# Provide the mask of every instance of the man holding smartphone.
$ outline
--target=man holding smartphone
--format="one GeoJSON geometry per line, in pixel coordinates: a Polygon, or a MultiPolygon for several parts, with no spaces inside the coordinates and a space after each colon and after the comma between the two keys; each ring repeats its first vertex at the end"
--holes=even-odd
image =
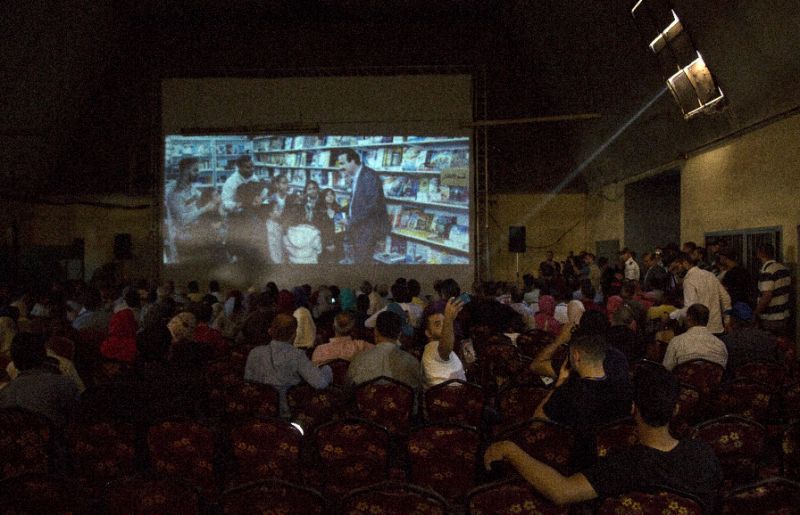
{"type": "Polygon", "coordinates": [[[463,307],[464,303],[461,297],[449,299],[444,309],[444,313],[436,312],[429,314],[425,320],[425,333],[430,342],[426,344],[422,357],[422,366],[424,377],[424,385],[426,389],[451,379],[458,379],[466,381],[465,371],[462,362],[453,350],[455,341],[454,330],[454,321],[463,307]]]}

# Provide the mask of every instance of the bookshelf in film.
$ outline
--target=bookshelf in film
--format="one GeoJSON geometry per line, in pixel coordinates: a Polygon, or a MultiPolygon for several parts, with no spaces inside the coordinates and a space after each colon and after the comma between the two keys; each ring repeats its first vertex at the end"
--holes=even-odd
{"type": "MultiPolygon", "coordinates": [[[[256,174],[269,188],[277,176],[284,175],[289,179],[290,193],[302,195],[308,180],[316,181],[321,189],[332,188],[342,209],[346,213],[352,192],[352,178],[341,170],[336,150],[345,147],[359,151],[364,164],[375,170],[381,176],[392,233],[374,254],[375,259],[385,263],[430,264],[469,264],[469,137],[450,138],[407,136],[262,136],[178,137],[170,138],[166,150],[165,177],[167,181],[177,178],[177,162],[184,156],[191,155],[200,158],[199,188],[220,190],[225,181],[235,170],[235,160],[242,154],[252,155],[256,174]]],[[[337,232],[345,227],[337,225],[337,232]]]]}

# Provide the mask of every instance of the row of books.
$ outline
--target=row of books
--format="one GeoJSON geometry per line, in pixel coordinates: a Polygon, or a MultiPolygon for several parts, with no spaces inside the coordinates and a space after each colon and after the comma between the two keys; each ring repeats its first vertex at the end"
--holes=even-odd
{"type": "Polygon", "coordinates": [[[467,251],[469,247],[469,236],[466,218],[445,213],[398,205],[390,205],[387,209],[393,230],[406,231],[414,231],[414,235],[426,240],[451,246],[467,251]]]}
{"type": "Polygon", "coordinates": [[[468,264],[470,259],[466,256],[454,254],[426,244],[413,241],[400,237],[390,237],[390,241],[388,251],[374,254],[374,258],[379,261],[388,264],[468,264]]]}
{"type": "Polygon", "coordinates": [[[384,196],[390,197],[411,199],[420,202],[449,203],[466,205],[468,201],[468,194],[466,188],[458,187],[442,186],[438,177],[420,177],[408,176],[386,175],[383,179],[384,196]]]}
{"type": "Polygon", "coordinates": [[[355,147],[364,145],[396,143],[410,143],[414,142],[423,143],[427,141],[441,141],[442,137],[416,136],[353,136],[331,135],[327,136],[308,135],[304,136],[271,136],[254,138],[254,152],[264,152],[280,150],[301,150],[307,148],[334,147],[355,147]]]}

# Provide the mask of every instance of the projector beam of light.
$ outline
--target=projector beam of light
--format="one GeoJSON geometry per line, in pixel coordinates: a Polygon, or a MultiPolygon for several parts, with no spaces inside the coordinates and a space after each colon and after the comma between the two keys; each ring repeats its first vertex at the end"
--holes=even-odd
{"type": "MultiPolygon", "coordinates": [[[[527,225],[527,222],[541,212],[544,207],[548,204],[591,163],[614,142],[654,104],[669,90],[665,86],[637,112],[631,117],[591,154],[561,181],[535,206],[528,212],[523,220],[517,223],[520,225],[527,225]]],[[[491,254],[495,254],[500,246],[496,245],[491,254]]]]}

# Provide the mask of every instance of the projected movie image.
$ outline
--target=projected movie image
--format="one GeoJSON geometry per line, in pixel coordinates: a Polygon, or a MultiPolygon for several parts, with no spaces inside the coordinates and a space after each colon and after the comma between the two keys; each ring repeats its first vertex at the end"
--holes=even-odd
{"type": "Polygon", "coordinates": [[[163,228],[164,264],[182,265],[193,263],[237,263],[243,266],[330,264],[334,265],[385,264],[470,264],[470,146],[468,137],[406,136],[277,135],[227,136],[167,136],[165,140],[163,228]]]}

